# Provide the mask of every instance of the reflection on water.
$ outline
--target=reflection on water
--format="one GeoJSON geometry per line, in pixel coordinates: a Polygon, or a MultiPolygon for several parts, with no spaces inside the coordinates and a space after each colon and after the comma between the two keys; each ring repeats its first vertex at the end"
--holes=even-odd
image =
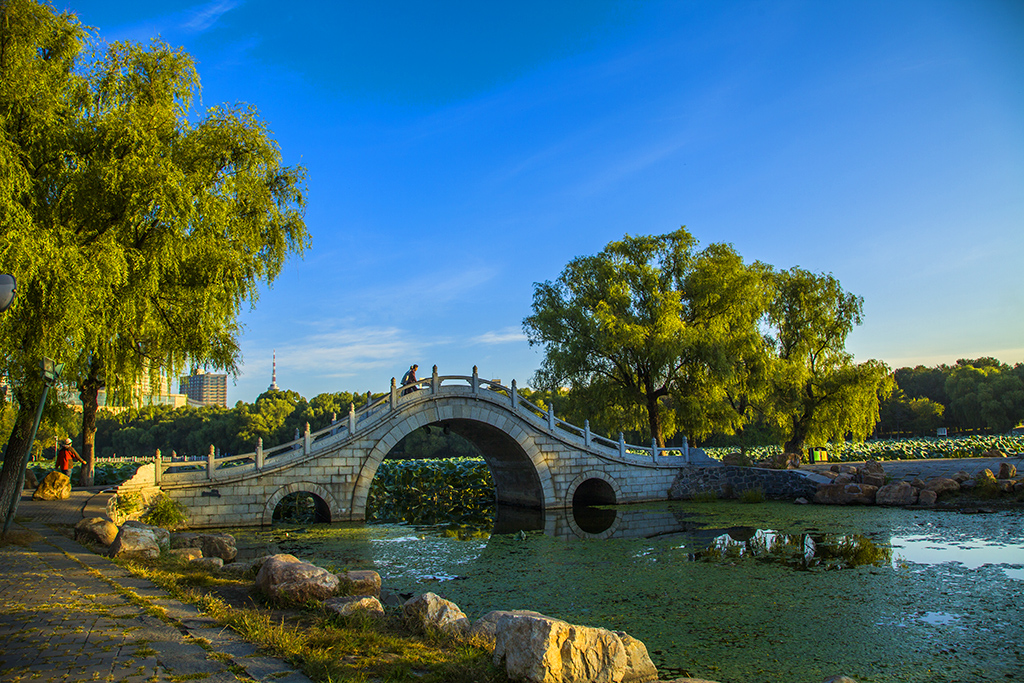
{"type": "Polygon", "coordinates": [[[674,503],[598,508],[599,515],[583,520],[572,510],[542,512],[498,510],[493,533],[464,527],[417,527],[398,525],[318,525],[303,529],[236,530],[240,546],[269,545],[335,569],[373,568],[381,573],[385,589],[401,594],[433,591],[457,603],[473,619],[493,609],[531,609],[573,622],[625,631],[645,643],[663,679],[690,676],[730,683],[744,681],[817,681],[839,673],[874,682],[1003,681],[1020,674],[1019,657],[1007,644],[1024,641],[1024,621],[1019,618],[1020,581],[1024,579],[1024,513],[1010,512],[984,516],[931,511],[768,504],[754,505],[720,501],[712,504],[674,503]]]}
{"type": "Polygon", "coordinates": [[[863,535],[809,534],[787,534],[771,530],[751,529],[749,534],[732,531],[717,536],[711,545],[690,555],[692,559],[699,561],[723,561],[749,559],[780,563],[792,568],[806,570],[816,568],[829,570],[850,568],[865,565],[882,566],[891,563],[892,549],[878,544],[863,535]]]}

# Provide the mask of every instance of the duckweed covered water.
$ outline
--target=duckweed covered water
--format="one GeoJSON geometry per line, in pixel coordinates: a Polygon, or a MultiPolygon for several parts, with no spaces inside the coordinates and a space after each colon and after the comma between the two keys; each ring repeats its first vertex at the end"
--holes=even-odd
{"type": "Polygon", "coordinates": [[[721,501],[709,504],[679,503],[620,507],[603,511],[607,531],[587,535],[566,511],[531,523],[535,531],[489,535],[467,530],[391,525],[322,525],[233,530],[241,546],[268,544],[334,570],[374,567],[382,576],[385,588],[398,593],[435,592],[459,604],[471,619],[494,609],[531,609],[575,623],[626,631],[646,644],[663,679],[687,675],[732,683],[757,681],[814,682],[841,672],[861,682],[1003,681],[1024,679],[1024,620],[1019,617],[1024,583],[1024,515],[1019,510],[982,515],[896,509],[801,506],[779,503],[748,505],[721,501]]]}

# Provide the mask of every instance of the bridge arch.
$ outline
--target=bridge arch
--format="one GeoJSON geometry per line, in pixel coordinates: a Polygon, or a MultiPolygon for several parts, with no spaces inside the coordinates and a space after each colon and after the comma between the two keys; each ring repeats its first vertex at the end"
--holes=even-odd
{"type": "Polygon", "coordinates": [[[464,406],[442,405],[423,400],[406,418],[394,423],[390,430],[376,441],[358,473],[351,503],[353,518],[365,519],[366,505],[371,483],[381,463],[393,447],[407,435],[423,426],[435,426],[447,428],[477,446],[489,468],[495,482],[496,498],[499,503],[543,510],[547,501],[554,500],[555,494],[547,459],[532,437],[508,413],[485,404],[474,407],[472,418],[464,406]]]}
{"type": "Polygon", "coordinates": [[[598,512],[592,512],[584,518],[578,518],[576,511],[582,508],[598,505],[615,505],[622,495],[621,487],[614,478],[599,470],[584,471],[572,481],[566,490],[564,507],[573,510],[573,514],[568,514],[567,521],[574,534],[581,538],[603,539],[613,537],[622,519],[615,510],[602,510],[598,512]]]}
{"type": "Polygon", "coordinates": [[[268,498],[264,508],[261,522],[263,526],[270,526],[273,521],[273,515],[278,503],[288,495],[302,492],[309,493],[322,501],[328,512],[329,516],[328,521],[337,521],[345,518],[346,510],[338,506],[334,497],[328,489],[315,483],[306,481],[297,481],[280,487],[268,498]]]}

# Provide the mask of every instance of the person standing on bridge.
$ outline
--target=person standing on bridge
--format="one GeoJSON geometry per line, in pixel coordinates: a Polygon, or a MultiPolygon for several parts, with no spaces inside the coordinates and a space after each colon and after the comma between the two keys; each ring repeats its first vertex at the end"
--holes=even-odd
{"type": "MultiPolygon", "coordinates": [[[[402,376],[401,385],[404,386],[418,382],[416,372],[418,368],[418,364],[413,364],[403,377],[402,376]]],[[[402,396],[418,390],[418,387],[408,387],[402,391],[402,396]]]]}
{"type": "Polygon", "coordinates": [[[69,477],[75,461],[85,464],[85,460],[78,454],[72,446],[72,442],[70,438],[66,438],[58,452],[55,459],[55,469],[60,472],[69,477]]]}

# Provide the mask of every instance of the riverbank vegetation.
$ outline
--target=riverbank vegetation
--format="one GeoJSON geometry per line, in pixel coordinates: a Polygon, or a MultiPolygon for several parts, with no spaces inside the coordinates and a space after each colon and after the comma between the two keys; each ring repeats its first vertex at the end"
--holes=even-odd
{"type": "Polygon", "coordinates": [[[466,680],[487,683],[505,683],[507,678],[502,670],[494,666],[489,651],[436,634],[413,632],[404,622],[398,609],[388,609],[383,619],[329,615],[318,603],[296,607],[267,602],[253,592],[253,580],[220,577],[177,558],[165,555],[155,560],[116,560],[118,564],[138,576],[149,579],[180,601],[195,605],[219,624],[231,628],[246,640],[258,646],[262,653],[286,661],[317,683],[339,683],[343,681],[387,680],[396,683],[461,683],[466,680]]]}

